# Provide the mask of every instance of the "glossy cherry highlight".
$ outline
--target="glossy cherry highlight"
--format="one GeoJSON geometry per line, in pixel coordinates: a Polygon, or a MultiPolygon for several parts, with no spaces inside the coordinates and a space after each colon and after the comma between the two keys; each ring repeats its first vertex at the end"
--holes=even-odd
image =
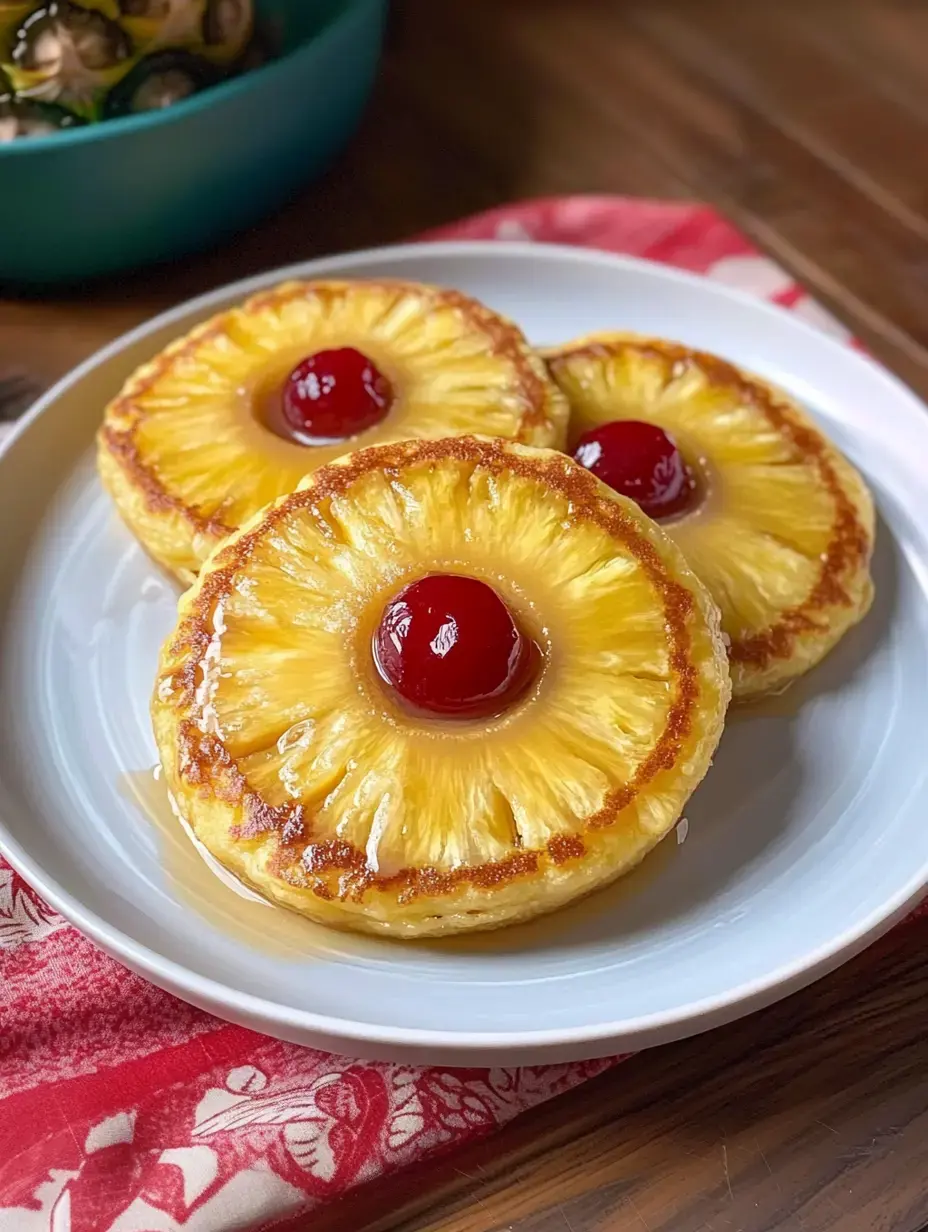
{"type": "Polygon", "coordinates": [[[379,423],[387,415],[393,400],[393,391],[389,381],[364,354],[351,346],[317,352],[302,360],[289,375],[283,389],[283,415],[288,426],[298,435],[327,440],[349,438],[379,423]]]}
{"type": "Polygon", "coordinates": [[[476,578],[453,574],[430,574],[407,586],[387,605],[373,639],[373,659],[382,678],[411,708],[429,714],[460,718],[481,718],[498,714],[525,692],[535,675],[539,653],[534,643],[522,633],[506,603],[493,588],[476,578]]]}
{"type": "Polygon", "coordinates": [[[648,516],[655,519],[667,518],[685,511],[694,499],[695,481],[672,437],[656,424],[633,420],[617,420],[592,430],[581,437],[574,451],[574,458],[617,492],[635,501],[648,516]]]}

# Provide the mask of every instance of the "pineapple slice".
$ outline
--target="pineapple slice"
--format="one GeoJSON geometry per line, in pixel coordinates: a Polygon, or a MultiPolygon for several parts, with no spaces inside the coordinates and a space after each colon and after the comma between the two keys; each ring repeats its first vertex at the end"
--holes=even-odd
{"type": "Polygon", "coordinates": [[[635,865],[671,830],[708,767],[720,736],[731,687],[716,607],[669,538],[637,509],[565,456],[488,437],[401,442],[363,449],[321,469],[242,528],[214,553],[180,603],[179,625],[163,649],[152,703],[153,723],[165,776],[179,813],[220,864],[268,899],[326,924],[407,938],[498,927],[554,909],[607,883],[635,865]],[[406,708],[378,673],[371,646],[386,604],[410,582],[439,571],[480,579],[493,587],[541,652],[528,692],[488,719],[432,718],[406,708]]]}
{"type": "Polygon", "coordinates": [[[865,615],[874,596],[869,570],[874,538],[874,505],[861,477],[785,393],[713,356],[661,340],[603,332],[546,352],[549,370],[572,404],[571,448],[585,432],[615,419],[651,420],[670,433],[695,476],[699,496],[690,511],[664,524],[721,609],[723,630],[729,638],[734,697],[745,698],[781,689],[819,662],[849,628],[865,615]]]}
{"type": "Polygon", "coordinates": [[[355,447],[392,439],[451,436],[475,432],[560,448],[565,440],[568,405],[516,326],[461,293],[407,282],[288,282],[202,324],[137,371],[107,409],[99,438],[99,471],[126,522],[154,558],[188,584],[216,543],[266,504],[293,489],[307,472],[355,447]],[[393,401],[384,421],[350,438],[322,441],[281,433],[281,391],[302,359],[338,348],[356,348],[389,380],[393,401]]]}

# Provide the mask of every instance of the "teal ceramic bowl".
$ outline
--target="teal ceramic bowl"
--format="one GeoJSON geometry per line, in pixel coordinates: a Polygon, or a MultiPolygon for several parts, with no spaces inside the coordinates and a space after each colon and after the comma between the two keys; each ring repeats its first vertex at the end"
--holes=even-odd
{"type": "Polygon", "coordinates": [[[207,247],[257,221],[320,171],[351,135],[370,91],[380,52],[386,0],[257,0],[258,18],[282,53],[270,63],[166,109],[0,146],[0,282],[19,286],[71,282],[176,257],[207,247]]]}

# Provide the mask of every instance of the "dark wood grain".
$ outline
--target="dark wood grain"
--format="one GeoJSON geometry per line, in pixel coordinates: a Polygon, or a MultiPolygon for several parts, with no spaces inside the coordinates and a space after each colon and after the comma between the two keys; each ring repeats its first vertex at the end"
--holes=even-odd
{"type": "MultiPolygon", "coordinates": [[[[586,191],[701,198],[715,203],[802,280],[905,380],[928,395],[928,5],[922,0],[396,0],[396,25],[375,96],[356,141],[329,175],[269,222],[218,251],[169,267],[41,299],[0,301],[0,375],[39,389],[122,330],[180,299],[251,272],[323,252],[394,241],[475,210],[523,196],[586,191]]],[[[928,1232],[928,965],[923,957],[928,924],[898,933],[818,986],[738,1025],[642,1055],[453,1159],[356,1195],[312,1220],[318,1232],[928,1232]]]]}
{"type": "Polygon", "coordinates": [[[351,1199],[312,1224],[316,1232],[597,1232],[922,1232],[928,1224],[928,1036],[923,1001],[928,987],[922,948],[928,940],[928,922],[896,933],[837,974],[776,1007],[724,1029],[627,1060],[605,1076],[533,1112],[498,1135],[428,1171],[351,1199]]]}
{"type": "Polygon", "coordinates": [[[376,95],[357,140],[335,169],[274,219],[216,252],[170,267],[29,303],[0,301],[0,373],[26,362],[32,379],[45,384],[118,332],[179,299],[250,272],[317,253],[401,239],[421,229],[513,197],[572,191],[610,191],[713,200],[777,258],[795,272],[889,364],[920,391],[928,391],[928,190],[922,170],[928,132],[928,9],[910,0],[777,0],[776,5],[727,0],[496,0],[399,0],[398,22],[376,95]]]}

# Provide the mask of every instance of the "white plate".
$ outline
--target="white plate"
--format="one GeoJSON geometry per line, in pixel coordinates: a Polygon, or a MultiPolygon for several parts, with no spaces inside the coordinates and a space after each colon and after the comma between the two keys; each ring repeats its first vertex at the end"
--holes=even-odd
{"type": "Polygon", "coordinates": [[[713,770],[689,807],[686,843],[666,842],[634,876],[588,903],[530,926],[469,941],[416,944],[359,939],[303,924],[293,953],[292,933],[271,942],[253,940],[279,927],[280,911],[242,902],[220,887],[194,906],[198,887],[176,863],[190,847],[170,845],[133,797],[156,758],[146,710],[157,648],[172,625],[176,594],[123,529],[95,478],[91,441],[104,405],[133,367],[195,321],[283,276],[282,271],[223,290],[159,318],[98,354],[45,397],[0,456],[0,816],[0,849],[51,903],[105,949],[161,986],[222,1016],[280,1037],[350,1054],[463,1064],[528,1063],[592,1056],[651,1045],[722,1023],[802,986],[859,950],[905,912],[928,882],[928,760],[924,755],[928,689],[928,424],[924,406],[883,370],[782,312],[697,278],[640,262],[569,249],[528,245],[442,243],[369,252],[296,266],[287,275],[400,276],[458,286],[517,319],[536,343],[550,343],[600,327],[617,326],[673,337],[714,350],[784,385],[806,403],[872,482],[881,512],[874,611],[822,666],[782,700],[732,716],[713,770]],[[226,908],[233,924],[216,926],[216,910],[226,908]]]}

